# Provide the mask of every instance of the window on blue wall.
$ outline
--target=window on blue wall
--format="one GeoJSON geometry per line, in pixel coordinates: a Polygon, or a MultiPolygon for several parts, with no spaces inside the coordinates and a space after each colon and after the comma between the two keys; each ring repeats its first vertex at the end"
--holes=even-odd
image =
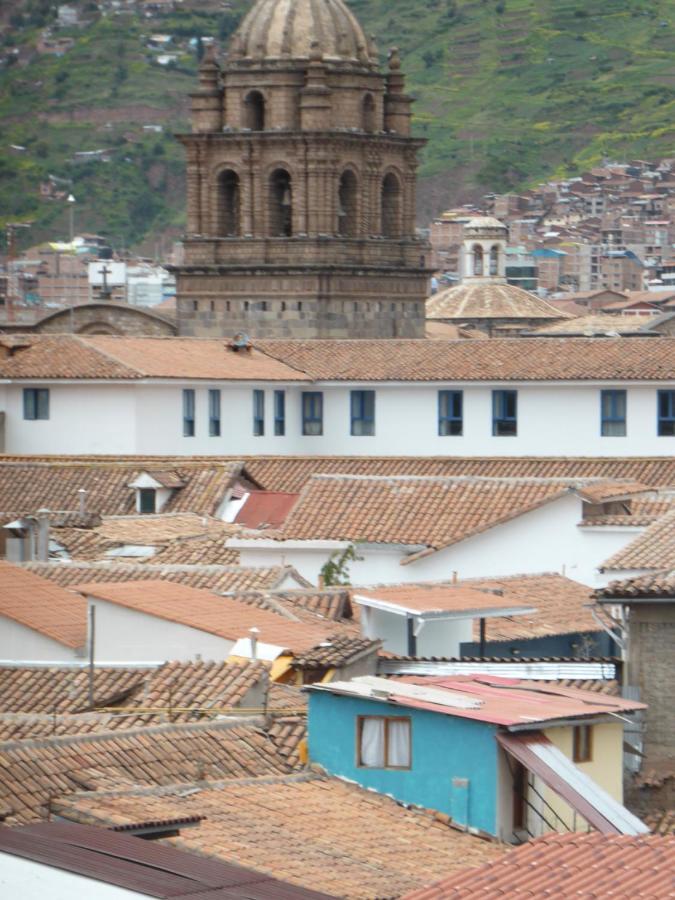
{"type": "Polygon", "coordinates": [[[463,391],[442,390],[438,392],[438,434],[441,436],[461,436],[463,432],[463,391]]]}
{"type": "Polygon", "coordinates": [[[351,435],[360,436],[373,436],[375,433],[375,391],[371,390],[355,390],[351,392],[351,435]]]}
{"type": "Polygon", "coordinates": [[[513,390],[496,390],[492,392],[493,420],[493,425],[492,432],[494,436],[517,436],[517,392],[513,390]]]}
{"type": "Polygon", "coordinates": [[[257,389],[253,391],[253,436],[264,436],[264,391],[257,389]]]}
{"type": "Polygon", "coordinates": [[[302,392],[302,435],[318,436],[323,434],[323,396],[322,392],[302,392]]]}
{"type": "Polygon", "coordinates": [[[185,389],[183,392],[183,436],[190,437],[195,435],[195,391],[192,389],[185,389]]]}
{"type": "Polygon", "coordinates": [[[217,389],[210,389],[208,393],[209,407],[209,436],[221,436],[221,391],[217,389]]]}
{"type": "Polygon", "coordinates": [[[360,716],[357,719],[357,750],[358,754],[357,765],[364,768],[384,768],[411,769],[411,719],[406,717],[360,716]]]}
{"type": "Polygon", "coordinates": [[[601,436],[626,436],[626,390],[601,390],[601,436]]]}
{"type": "Polygon", "coordinates": [[[276,390],[274,393],[274,434],[277,436],[285,436],[285,390],[276,390]]]}
{"type": "Polygon", "coordinates": [[[23,416],[25,420],[49,420],[49,389],[43,389],[25,388],[23,391],[23,416]]]}
{"type": "Polygon", "coordinates": [[[660,390],[657,397],[658,411],[658,421],[657,432],[659,436],[675,436],[675,390],[660,390]]]}

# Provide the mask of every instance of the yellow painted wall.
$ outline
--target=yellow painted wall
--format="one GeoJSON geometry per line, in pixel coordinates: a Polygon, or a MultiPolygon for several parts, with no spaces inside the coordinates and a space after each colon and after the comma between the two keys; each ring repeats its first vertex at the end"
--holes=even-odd
{"type": "MultiPolygon", "coordinates": [[[[592,779],[618,802],[623,804],[623,724],[619,722],[594,725],[592,737],[592,760],[585,763],[574,763],[578,768],[592,779]]],[[[572,726],[545,729],[544,734],[568,759],[573,760],[573,730],[572,726]]],[[[567,824],[570,829],[574,827],[574,814],[568,805],[538,780],[537,788],[543,795],[546,801],[567,824]]],[[[577,814],[576,819],[576,831],[587,831],[586,822],[577,814]]]]}

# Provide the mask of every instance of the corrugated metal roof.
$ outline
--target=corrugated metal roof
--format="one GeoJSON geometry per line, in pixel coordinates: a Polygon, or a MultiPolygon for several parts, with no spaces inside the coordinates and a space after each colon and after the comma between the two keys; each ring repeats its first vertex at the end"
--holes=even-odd
{"type": "Polygon", "coordinates": [[[515,735],[498,733],[497,741],[529,770],[538,776],[574,810],[580,814],[589,824],[603,834],[625,834],[634,836],[650,832],[648,827],[577,767],[551,742],[540,732],[515,735]]]}
{"type": "Polygon", "coordinates": [[[0,851],[131,890],[135,890],[154,898],[207,897],[211,900],[218,898],[240,898],[248,900],[275,898],[279,900],[329,900],[331,896],[278,881],[262,873],[224,862],[193,855],[173,848],[97,827],[67,823],[41,823],[17,828],[0,827],[0,851]]]}

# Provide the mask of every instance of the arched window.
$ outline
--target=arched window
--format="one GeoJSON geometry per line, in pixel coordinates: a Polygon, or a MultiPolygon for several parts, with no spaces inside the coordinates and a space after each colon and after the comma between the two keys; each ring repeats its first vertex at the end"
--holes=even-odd
{"type": "Polygon", "coordinates": [[[223,236],[238,236],[240,232],[240,183],[238,175],[233,170],[226,170],[219,174],[218,183],[218,235],[223,236]]]}
{"type": "Polygon", "coordinates": [[[362,130],[366,132],[371,133],[376,130],[376,110],[375,101],[372,94],[366,93],[362,102],[362,130]]]}
{"type": "Polygon", "coordinates": [[[292,186],[290,174],[285,169],[276,169],[270,177],[269,188],[269,215],[270,235],[288,237],[292,235],[292,186]]]}
{"type": "Polygon", "coordinates": [[[338,191],[338,231],[340,235],[352,237],[357,235],[358,228],[357,221],[357,206],[358,186],[356,177],[352,171],[347,170],[341,175],[338,191]]]}
{"type": "Polygon", "coordinates": [[[381,211],[382,219],[381,232],[384,237],[391,238],[399,238],[401,233],[401,186],[398,178],[394,173],[390,173],[383,179],[381,191],[381,211]]]}
{"type": "Polygon", "coordinates": [[[484,259],[483,248],[479,245],[475,245],[473,249],[473,276],[482,276],[484,273],[484,259]]]}
{"type": "Polygon", "coordinates": [[[263,131],[265,128],[265,100],[261,92],[257,91],[250,91],[246,97],[244,103],[244,127],[254,131],[263,131]]]}
{"type": "Polygon", "coordinates": [[[499,275],[499,245],[493,245],[490,251],[490,260],[489,273],[491,276],[495,276],[499,275]]]}

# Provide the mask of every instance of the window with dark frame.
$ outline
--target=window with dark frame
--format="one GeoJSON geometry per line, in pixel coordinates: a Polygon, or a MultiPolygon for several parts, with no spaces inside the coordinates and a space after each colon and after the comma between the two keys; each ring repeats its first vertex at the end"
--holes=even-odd
{"type": "Polygon", "coordinates": [[[626,412],[627,406],[625,390],[601,390],[601,436],[626,436],[626,412]]]}
{"type": "Polygon", "coordinates": [[[573,728],[573,760],[575,763],[582,762],[588,762],[592,760],[592,725],[580,725],[573,728]]]}
{"type": "Polygon", "coordinates": [[[356,436],[375,436],[375,390],[355,390],[350,393],[351,417],[351,435],[356,436]]]}
{"type": "Polygon", "coordinates": [[[183,436],[192,438],[195,434],[195,393],[194,389],[183,389],[183,436]]]}
{"type": "Polygon", "coordinates": [[[209,436],[221,436],[221,391],[218,389],[209,389],[208,395],[209,407],[209,436]]]}
{"type": "Polygon", "coordinates": [[[492,395],[493,419],[492,432],[493,436],[517,436],[517,391],[513,390],[493,390],[492,395]]]}
{"type": "Polygon", "coordinates": [[[139,512],[142,514],[156,514],[156,489],[152,488],[139,488],[139,512]]]}
{"type": "Polygon", "coordinates": [[[410,717],[357,716],[357,767],[364,768],[409,769],[412,765],[411,722],[410,717]]]}
{"type": "Polygon", "coordinates": [[[23,418],[26,420],[49,420],[49,389],[24,388],[23,393],[23,418]]]}
{"type": "Polygon", "coordinates": [[[461,436],[463,433],[463,391],[442,390],[438,392],[438,434],[441,436],[461,436]]]}
{"type": "Polygon", "coordinates": [[[306,436],[319,436],[323,434],[323,392],[302,392],[302,434],[306,436]]]}
{"type": "Polygon", "coordinates": [[[657,436],[675,436],[675,390],[659,390],[657,394],[657,412],[658,416],[657,425],[657,436]]]}
{"type": "Polygon", "coordinates": [[[253,436],[264,436],[264,391],[256,388],[253,392],[253,436]]]}
{"type": "Polygon", "coordinates": [[[274,432],[275,436],[285,436],[285,390],[274,390],[274,432]]]}

